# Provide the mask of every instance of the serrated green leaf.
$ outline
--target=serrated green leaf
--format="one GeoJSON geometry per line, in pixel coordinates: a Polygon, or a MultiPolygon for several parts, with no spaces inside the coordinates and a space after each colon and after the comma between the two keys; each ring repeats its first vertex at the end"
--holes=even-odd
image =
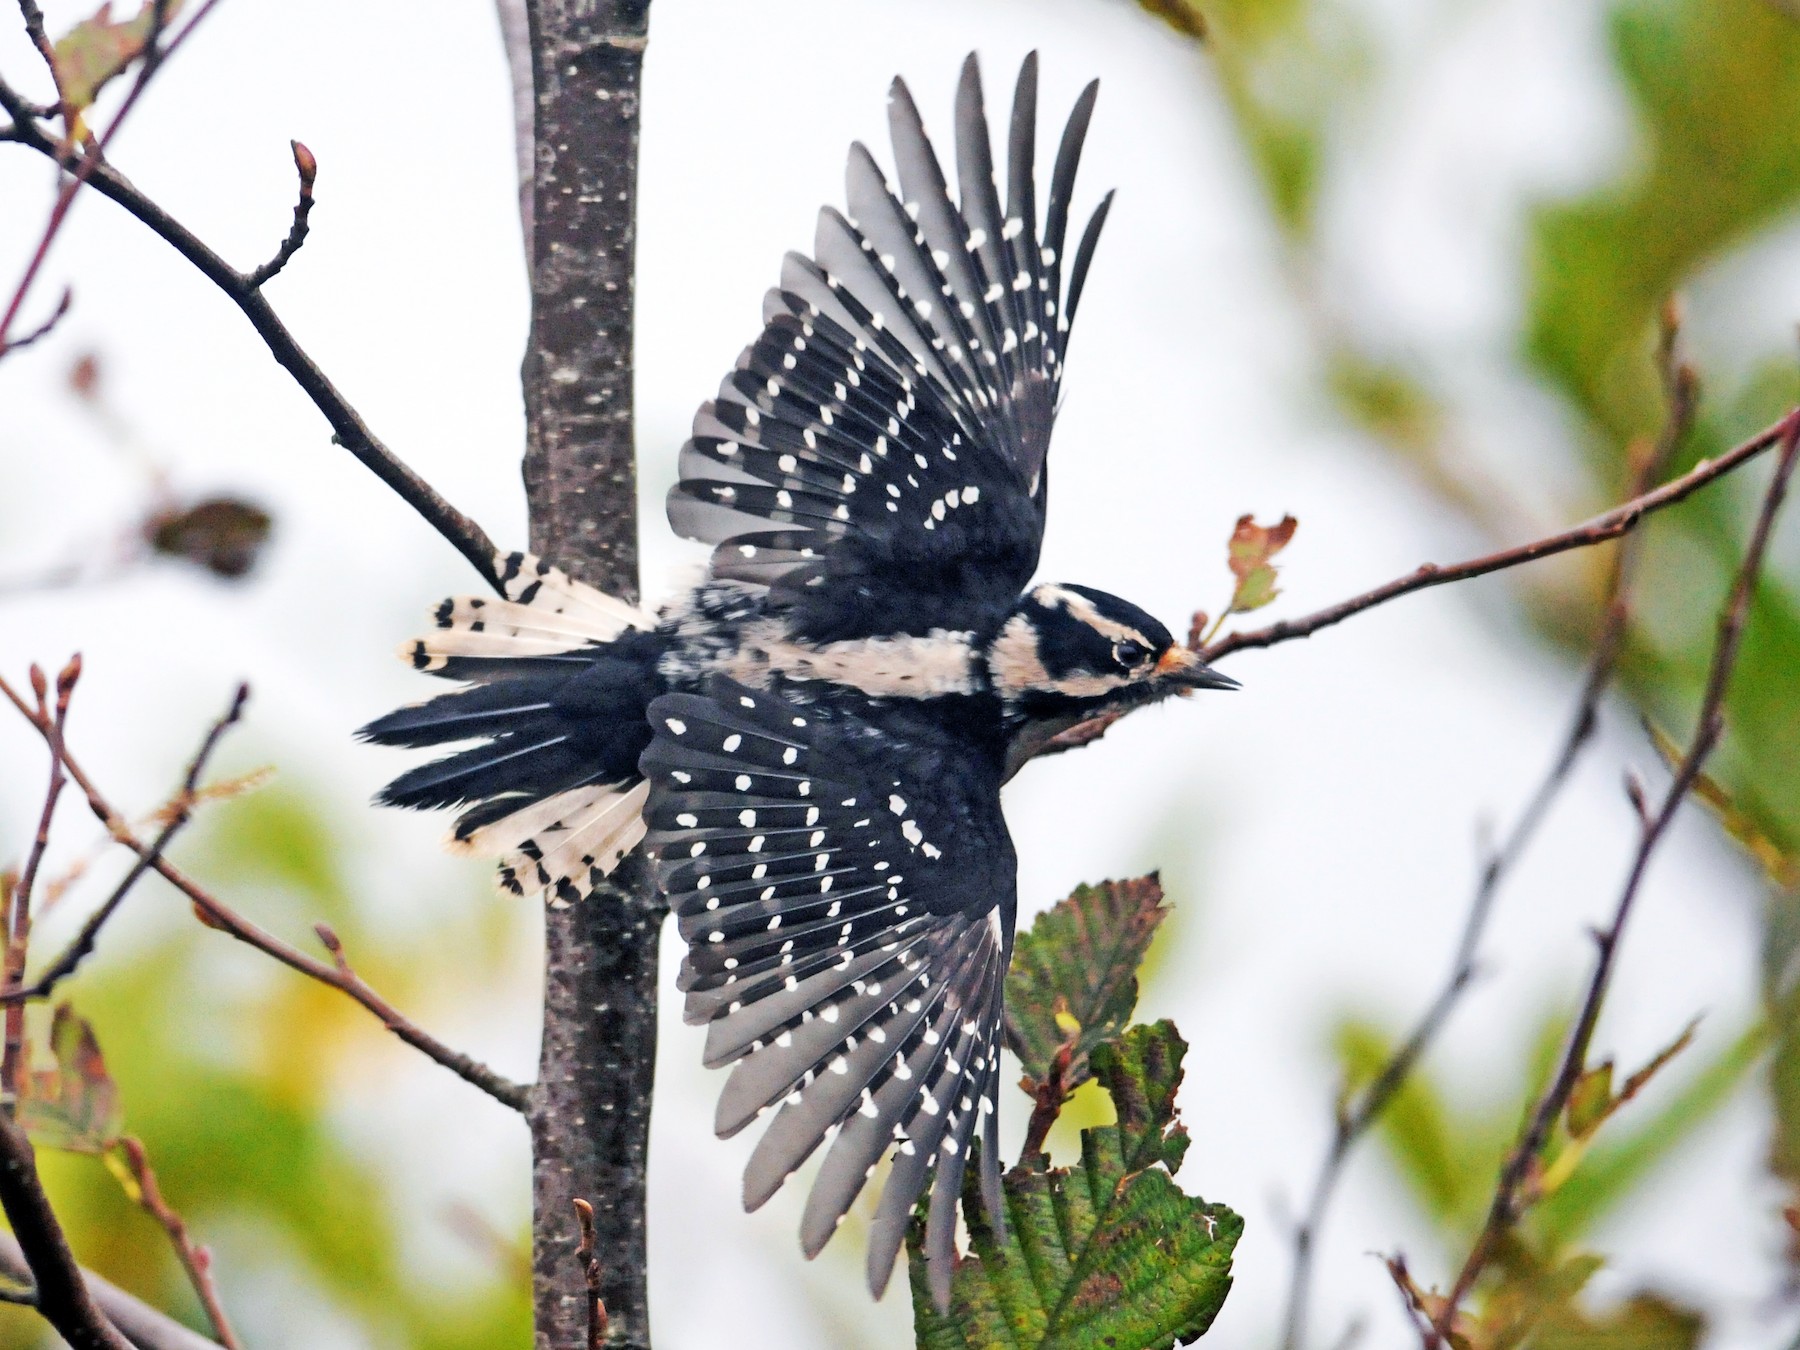
{"type": "Polygon", "coordinates": [[[118,1093],[90,1024],[65,1003],[55,1007],[50,1040],[55,1068],[29,1071],[21,1084],[18,1119],[32,1140],[40,1146],[91,1154],[102,1154],[118,1137],[122,1127],[118,1093]]]}
{"type": "Polygon", "coordinates": [[[1071,895],[1037,918],[1029,930],[1018,934],[1005,991],[1007,1042],[1034,1080],[1045,1080],[1060,1049],[1070,1044],[1069,1066],[1061,1078],[1067,1091],[1089,1078],[1088,1057],[1096,1047],[1120,1035],[1129,1020],[1137,1000],[1137,970],[1166,911],[1157,875],[1137,879],[1078,887],[1071,895]]]}
{"type": "Polygon", "coordinates": [[[1183,1077],[1182,1060],[1187,1047],[1170,1021],[1164,1020],[1152,1025],[1133,1027],[1122,1039],[1097,1046],[1090,1057],[1093,1073],[1113,1101],[1117,1121],[1113,1127],[1084,1131],[1084,1157],[1093,1167],[1109,1166],[1120,1176],[1160,1163],[1172,1173],[1178,1170],[1190,1139],[1175,1117],[1175,1098],[1183,1077]],[[1116,1159],[1088,1154],[1089,1141],[1119,1147],[1116,1159]]]}
{"type": "Polygon", "coordinates": [[[980,1202],[975,1167],[970,1167],[963,1201],[972,1249],[956,1263],[949,1314],[935,1310],[921,1254],[922,1222],[916,1221],[908,1240],[917,1343],[924,1350],[1162,1350],[1197,1339],[1210,1327],[1231,1285],[1231,1257],[1244,1225],[1238,1214],[1182,1193],[1167,1168],[1178,1165],[1188,1139],[1173,1115],[1185,1044],[1169,1022],[1132,1029],[1094,1055],[1094,1069],[1116,1104],[1118,1124],[1082,1132],[1082,1161],[1070,1169],[1017,1168],[1004,1178],[1005,1235],[996,1234],[980,1202]]]}

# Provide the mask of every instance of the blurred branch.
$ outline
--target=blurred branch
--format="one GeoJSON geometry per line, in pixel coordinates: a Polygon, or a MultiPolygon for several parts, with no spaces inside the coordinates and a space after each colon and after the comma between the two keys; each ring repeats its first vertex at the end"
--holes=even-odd
{"type": "Polygon", "coordinates": [[[0,1202],[34,1281],[36,1309],[74,1350],[131,1350],[130,1345],[96,1305],[44,1190],[36,1165],[34,1149],[25,1133],[8,1112],[0,1112],[0,1202]]]}
{"type": "Polygon", "coordinates": [[[211,1253],[203,1246],[196,1246],[189,1236],[185,1222],[164,1198],[143,1144],[134,1137],[127,1136],[119,1141],[119,1148],[137,1191],[137,1203],[157,1221],[167,1234],[221,1345],[227,1350],[242,1350],[225,1312],[211,1270],[211,1253]]]}
{"type": "MultiPolygon", "coordinates": [[[[42,669],[34,664],[29,673],[36,706],[35,720],[50,752],[49,780],[35,835],[19,880],[5,888],[5,925],[4,984],[9,987],[20,981],[28,956],[32,901],[35,885],[48,844],[53,817],[66,781],[64,769],[64,734],[70,701],[81,670],[80,656],[73,656],[57,677],[54,707],[48,701],[48,685],[42,669]]],[[[23,1064],[24,1011],[22,1005],[7,1006],[4,1016],[4,1048],[0,1055],[0,1086],[9,1102],[18,1100],[23,1064]]]]}
{"type": "MultiPolygon", "coordinates": [[[[73,174],[62,184],[33,253],[0,320],[0,359],[18,345],[7,337],[79,191],[102,161],[105,149],[167,57],[209,12],[217,0],[208,0],[164,50],[161,41],[172,7],[171,0],[153,0],[150,9],[150,23],[134,83],[104,133],[90,142],[78,161],[62,166],[73,174]]],[[[76,136],[81,113],[70,105],[63,89],[53,47],[49,44],[37,6],[27,0],[20,7],[30,37],[43,55],[58,86],[60,109],[65,128],[65,145],[76,136]]],[[[30,107],[4,103],[14,119],[12,139],[31,146],[33,132],[39,131],[30,107]]],[[[29,341],[41,336],[48,326],[32,334],[29,341]]]]}
{"type": "MultiPolygon", "coordinates": [[[[1339,1103],[1332,1138],[1295,1237],[1293,1269],[1285,1311],[1281,1350],[1303,1350],[1310,1288],[1317,1239],[1349,1153],[1379,1119],[1444,1026],[1478,969],[1477,958],[1500,886],[1528,848],[1597,727],[1600,702],[1616,670],[1631,613],[1629,590],[1637,557],[1639,536],[1627,535],[1615,550],[1604,593],[1602,619],[1574,715],[1550,768],[1499,846],[1492,849],[1481,871],[1447,979],[1405,1040],[1356,1098],[1339,1103]]],[[[1679,317],[1673,301],[1665,307],[1656,361],[1668,404],[1664,424],[1657,437],[1633,456],[1632,498],[1643,496],[1692,428],[1697,406],[1697,382],[1691,369],[1677,355],[1679,317]]]]}
{"type": "Polygon", "coordinates": [[[1565,531],[1508,549],[1451,565],[1424,564],[1411,573],[1308,616],[1278,622],[1264,628],[1230,633],[1201,652],[1209,664],[1240,650],[1271,647],[1290,640],[1304,638],[1378,605],[1423,589],[1478,577],[1574,549],[1593,546],[1628,534],[1652,514],[1677,503],[1776,445],[1800,414],[1799,408],[1712,461],[1704,461],[1686,474],[1565,531]]]}
{"type": "Polygon", "coordinates": [[[1776,428],[1782,452],[1763,498],[1743,560],[1719,620],[1718,635],[1692,739],[1658,808],[1643,820],[1637,850],[1609,926],[1595,935],[1598,955],[1583,1003],[1555,1074],[1506,1160],[1484,1224],[1456,1280],[1424,1336],[1426,1350],[1443,1345],[1463,1300],[1470,1293],[1502,1239],[1530,1202],[1527,1186],[1553,1127],[1581,1075],[1613,971],[1622,936],[1652,856],[1723,733],[1723,709],[1740,648],[1742,634],[1773,529],[1800,452],[1800,413],[1797,409],[1776,428]]]}
{"type": "MultiPolygon", "coordinates": [[[[23,976],[9,974],[8,986],[0,991],[0,1002],[13,1003],[45,997],[64,979],[70,976],[94,949],[101,929],[145,873],[156,866],[175,834],[191,819],[191,812],[198,795],[200,775],[226,730],[239,720],[249,692],[247,685],[240,684],[227,712],[213,724],[190,763],[179,791],[164,814],[162,829],[107,898],[88,919],[69,947],[28,986],[16,983],[23,976]]],[[[53,747],[53,754],[60,768],[63,754],[53,747]]]]}
{"type": "Polygon", "coordinates": [[[49,335],[71,308],[73,297],[72,289],[65,286],[58,302],[50,315],[37,326],[19,338],[6,342],[0,349],[0,356],[28,347],[49,335]]]}
{"type": "MultiPolygon", "coordinates": [[[[90,1271],[82,1270],[88,1293],[106,1316],[137,1350],[219,1350],[217,1343],[202,1336],[90,1271]]],[[[31,1276],[31,1269],[16,1239],[10,1234],[0,1232],[0,1272],[16,1280],[28,1280],[31,1276]]],[[[35,1294],[30,1301],[35,1305],[35,1294]]]]}
{"type": "MultiPolygon", "coordinates": [[[[526,1111],[529,1090],[463,1053],[452,1049],[406,1018],[351,969],[330,930],[321,927],[320,939],[335,958],[331,966],[303,953],[237,913],[152,850],[109,803],[64,745],[59,756],[69,778],[84,792],[90,808],[112,836],[191,900],[201,921],[261,951],[294,970],[342,992],[373,1014],[398,1038],[514,1110],[526,1111]]],[[[29,705],[0,677],[0,691],[49,742],[56,732],[52,722],[29,705]]]]}
{"type": "MultiPolygon", "coordinates": [[[[372,434],[360,415],[298,343],[263,296],[257,274],[238,271],[123,176],[96,151],[78,159],[66,153],[61,141],[41,126],[39,111],[4,81],[0,79],[0,105],[13,119],[13,140],[78,173],[97,192],[115,202],[188,260],[241,310],[273,356],[332,425],[335,440],[381,479],[448,541],[496,588],[495,546],[478,524],[455,508],[372,434]]],[[[210,0],[182,32],[190,30],[215,0],[210,0]]],[[[302,223],[298,207],[295,229],[290,231],[290,243],[302,223]]]]}

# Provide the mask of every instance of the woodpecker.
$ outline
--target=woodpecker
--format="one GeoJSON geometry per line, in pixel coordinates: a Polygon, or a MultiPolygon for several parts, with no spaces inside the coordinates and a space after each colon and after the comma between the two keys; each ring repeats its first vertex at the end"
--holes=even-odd
{"type": "Polygon", "coordinates": [[[977,1137],[985,1202],[999,1215],[997,1124],[1003,987],[1016,919],[1016,859],[1000,806],[1000,786],[1047,736],[1087,718],[1201,688],[1235,688],[1136,605],[1084,585],[1031,584],[1044,531],[1048,449],[1072,321],[1112,195],[1101,198],[1072,252],[1066,247],[1072,192],[1098,82],[1079,95],[1060,139],[1041,216],[1036,202],[1036,54],[1020,68],[1011,110],[1002,208],[977,62],[966,60],[954,105],[955,198],[904,81],[889,91],[895,182],[860,143],[849,152],[846,211],[822,210],[811,257],[791,253],[765,302],[762,332],[695,418],[666,511],[676,533],[714,546],[706,580],[652,615],[521,553],[500,559],[501,597],[444,600],[431,633],[402,649],[414,667],[465,686],[370,722],[363,737],[401,747],[474,743],[397,777],[379,796],[389,806],[460,809],[448,842],[458,852],[498,858],[501,885],[559,906],[583,902],[640,842],[689,948],[679,976],[688,1022],[707,1026],[705,1063],[730,1068],[714,1121],[721,1137],[766,1121],[744,1177],[745,1207],[762,1205],[810,1155],[827,1146],[801,1222],[804,1253],[820,1251],[884,1157],[893,1160],[871,1229],[866,1275],[880,1296],[916,1205],[929,1191],[924,1249],[934,1297],[948,1301],[956,1200],[977,1137]]]}

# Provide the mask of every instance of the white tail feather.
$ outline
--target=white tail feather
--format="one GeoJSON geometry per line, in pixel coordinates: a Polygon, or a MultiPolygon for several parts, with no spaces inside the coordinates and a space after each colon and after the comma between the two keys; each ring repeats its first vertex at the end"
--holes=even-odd
{"type": "Polygon", "coordinates": [[[644,836],[643,808],[649,785],[641,780],[633,786],[583,787],[555,795],[480,829],[456,847],[461,851],[489,852],[476,841],[496,845],[501,854],[501,885],[517,894],[548,888],[557,900],[569,902],[586,896],[644,836]]]}
{"type": "Polygon", "coordinates": [[[594,784],[573,789],[543,798],[461,836],[454,830],[445,838],[445,846],[452,852],[463,856],[496,859],[515,852],[525,843],[542,835],[559,838],[579,820],[586,817],[596,805],[625,791],[626,784],[594,784]]]}
{"type": "Polygon", "coordinates": [[[496,560],[506,599],[546,613],[565,616],[571,621],[583,625],[589,636],[602,640],[610,639],[628,627],[650,629],[655,623],[644,611],[608,595],[525,553],[499,555],[496,560]]]}
{"type": "Polygon", "coordinates": [[[451,658],[500,659],[552,655],[612,640],[628,628],[649,630],[655,620],[644,611],[611,597],[526,553],[510,553],[496,556],[496,570],[502,581],[505,598],[455,597],[443,601],[432,613],[438,631],[402,645],[399,656],[420,671],[441,670],[451,658]]]}

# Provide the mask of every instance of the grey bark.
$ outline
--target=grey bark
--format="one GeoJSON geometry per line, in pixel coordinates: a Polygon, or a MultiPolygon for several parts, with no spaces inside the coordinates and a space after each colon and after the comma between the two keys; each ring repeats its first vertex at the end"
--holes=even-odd
{"type": "MultiPolygon", "coordinates": [[[[533,551],[612,594],[635,601],[638,594],[632,382],[634,215],[640,74],[648,21],[648,0],[527,0],[535,87],[535,147],[531,210],[532,325],[523,374],[527,420],[525,471],[533,551]]],[[[580,1350],[588,1344],[586,1289],[572,1200],[579,1197],[593,1204],[611,1346],[650,1346],[645,1274],[647,1148],[656,1028],[657,943],[665,908],[650,889],[642,865],[630,859],[608,886],[580,904],[546,910],[546,984],[539,1082],[533,1091],[534,1201],[533,1260],[538,1350],[580,1350]]]]}

